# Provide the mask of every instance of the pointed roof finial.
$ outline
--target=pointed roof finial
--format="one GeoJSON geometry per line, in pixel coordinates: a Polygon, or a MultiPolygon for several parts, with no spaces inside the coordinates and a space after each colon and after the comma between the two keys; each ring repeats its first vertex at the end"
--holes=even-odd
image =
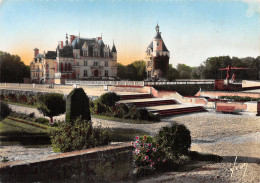
{"type": "Polygon", "coordinates": [[[68,45],[68,34],[66,32],[66,45],[68,45]]]}
{"type": "Polygon", "coordinates": [[[114,38],[113,41],[113,46],[111,52],[117,52],[116,48],[114,44],[114,38]]]}
{"type": "Polygon", "coordinates": [[[102,38],[102,32],[101,34],[101,40],[102,38]]]}
{"type": "Polygon", "coordinates": [[[79,32],[79,39],[80,37],[80,30],[79,32]]]}
{"type": "Polygon", "coordinates": [[[155,28],[156,28],[156,32],[159,32],[159,26],[157,21],[157,24],[155,28]]]}

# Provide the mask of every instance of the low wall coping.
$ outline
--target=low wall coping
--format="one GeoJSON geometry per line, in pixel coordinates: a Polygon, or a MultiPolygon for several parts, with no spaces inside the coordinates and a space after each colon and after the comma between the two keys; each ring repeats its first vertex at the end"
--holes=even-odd
{"type": "Polygon", "coordinates": [[[42,157],[37,159],[29,160],[23,160],[13,161],[7,162],[0,164],[0,169],[5,168],[16,166],[25,165],[42,162],[47,161],[52,161],[52,160],[65,158],[79,156],[87,154],[95,153],[99,152],[103,152],[111,150],[117,150],[126,148],[127,149],[132,149],[133,147],[130,142],[122,142],[124,143],[112,144],[114,145],[101,146],[93,148],[82,150],[75,151],[57,154],[58,155],[51,155],[46,157],[42,157]]]}

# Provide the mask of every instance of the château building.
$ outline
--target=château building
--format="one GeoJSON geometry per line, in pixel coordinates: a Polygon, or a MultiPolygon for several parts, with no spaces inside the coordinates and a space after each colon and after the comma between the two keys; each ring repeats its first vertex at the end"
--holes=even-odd
{"type": "Polygon", "coordinates": [[[115,46],[113,42],[112,50],[108,45],[104,44],[102,37],[92,38],[81,38],[80,36],[70,35],[70,41],[68,41],[68,36],[66,33],[66,39],[65,44],[61,41],[59,41],[56,51],[49,51],[43,54],[39,54],[39,49],[34,49],[34,60],[32,61],[30,66],[31,70],[31,76],[32,82],[39,83],[47,83],[64,84],[66,80],[114,80],[117,76],[117,51],[115,46]]]}
{"type": "Polygon", "coordinates": [[[146,66],[147,76],[148,80],[150,78],[161,79],[165,78],[165,76],[167,72],[169,67],[169,63],[170,53],[167,48],[161,36],[161,31],[160,33],[158,23],[157,26],[154,28],[156,29],[156,33],[153,39],[147,48],[146,52],[145,53],[146,66]]]}

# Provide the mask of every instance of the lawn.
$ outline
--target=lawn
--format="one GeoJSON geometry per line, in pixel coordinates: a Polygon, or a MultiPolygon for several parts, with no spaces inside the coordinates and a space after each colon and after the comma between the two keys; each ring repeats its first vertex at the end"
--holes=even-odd
{"type": "MultiPolygon", "coordinates": [[[[49,130],[55,130],[56,128],[30,121],[28,121],[29,123],[36,124],[39,126],[47,127],[47,129],[43,129],[32,125],[19,122],[6,118],[6,119],[0,122],[0,144],[3,145],[16,145],[18,144],[27,146],[40,145],[50,145],[50,141],[48,133],[49,130]]],[[[141,136],[149,134],[145,131],[132,129],[124,129],[116,128],[114,129],[110,129],[111,135],[111,142],[116,142],[133,141],[136,136],[141,136]]],[[[15,118],[24,121],[27,121],[23,119],[15,118]]]]}
{"type": "Polygon", "coordinates": [[[140,120],[142,121],[138,120],[124,119],[120,118],[116,118],[112,117],[104,116],[93,114],[91,114],[91,117],[96,118],[107,120],[117,122],[127,123],[138,124],[148,124],[157,123],[159,122],[152,121],[140,120]]]}
{"type": "Polygon", "coordinates": [[[50,142],[48,134],[48,130],[37,127],[31,125],[18,122],[8,119],[6,119],[0,122],[0,144],[3,145],[15,145],[19,144],[24,145],[37,145],[50,144],[50,142]]]}

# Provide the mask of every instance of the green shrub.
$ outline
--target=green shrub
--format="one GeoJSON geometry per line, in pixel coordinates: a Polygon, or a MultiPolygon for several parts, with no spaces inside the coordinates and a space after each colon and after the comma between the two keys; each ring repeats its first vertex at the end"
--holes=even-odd
{"type": "Polygon", "coordinates": [[[56,152],[68,152],[76,150],[80,150],[98,146],[103,145],[107,145],[110,141],[110,134],[108,130],[109,129],[100,129],[102,128],[93,129],[92,124],[90,121],[83,120],[79,117],[72,123],[68,122],[60,123],[57,130],[53,131],[50,132],[50,134],[53,150],[56,152]]]}
{"type": "Polygon", "coordinates": [[[66,102],[63,98],[63,94],[53,93],[48,93],[50,94],[38,95],[37,98],[38,98],[37,109],[46,116],[50,117],[50,124],[54,123],[53,122],[53,116],[56,116],[64,113],[65,111],[65,106],[66,102]]]}
{"type": "Polygon", "coordinates": [[[94,102],[94,107],[92,109],[93,114],[95,114],[107,116],[111,116],[112,114],[110,107],[109,107],[104,104],[103,104],[97,100],[95,101],[94,102]]]}
{"type": "Polygon", "coordinates": [[[8,104],[5,103],[0,101],[0,120],[4,120],[8,115],[9,117],[10,112],[11,114],[11,110],[8,105],[8,104]]]}
{"type": "Polygon", "coordinates": [[[116,102],[120,100],[120,96],[113,92],[107,92],[109,93],[105,93],[98,98],[98,101],[105,105],[110,107],[114,106],[116,102]]]}
{"type": "Polygon", "coordinates": [[[182,124],[174,123],[170,126],[163,127],[162,129],[161,129],[156,137],[156,142],[162,146],[167,154],[169,156],[178,157],[181,155],[187,155],[191,144],[191,140],[190,131],[182,124]]]}
{"type": "Polygon", "coordinates": [[[83,120],[87,120],[87,121],[91,120],[90,112],[89,107],[89,99],[82,88],[75,88],[74,90],[70,92],[71,93],[67,96],[66,109],[66,120],[67,122],[76,120],[80,115],[83,120]]]}
{"type": "Polygon", "coordinates": [[[43,124],[48,124],[49,122],[49,120],[45,118],[38,118],[37,117],[36,122],[43,124]]]}
{"type": "Polygon", "coordinates": [[[259,101],[260,99],[258,98],[247,97],[233,96],[221,96],[218,98],[223,99],[225,99],[233,101],[259,101]]]}

